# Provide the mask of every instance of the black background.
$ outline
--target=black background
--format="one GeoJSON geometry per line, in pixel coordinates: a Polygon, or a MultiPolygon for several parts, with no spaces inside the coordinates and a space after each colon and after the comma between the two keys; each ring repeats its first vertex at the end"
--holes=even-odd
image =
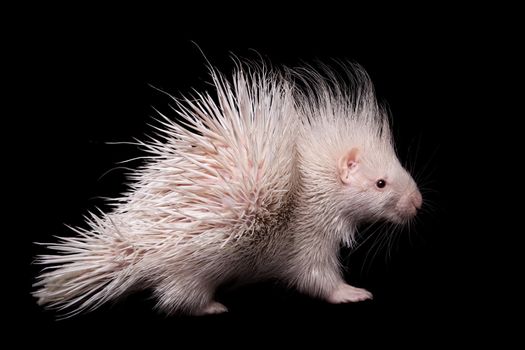
{"type": "MultiPolygon", "coordinates": [[[[492,55],[499,42],[490,27],[462,24],[464,17],[421,18],[407,24],[394,21],[378,29],[372,20],[366,24],[339,23],[338,27],[314,28],[311,21],[284,29],[252,31],[260,22],[244,23],[223,34],[214,25],[196,34],[170,24],[169,20],[138,21],[94,16],[60,18],[37,21],[20,40],[13,40],[13,64],[9,67],[15,76],[16,109],[4,134],[10,140],[7,161],[15,166],[16,198],[9,220],[17,224],[14,232],[23,244],[17,255],[16,281],[20,287],[13,322],[27,331],[26,340],[66,345],[72,341],[95,341],[106,335],[118,345],[121,341],[170,340],[174,345],[186,338],[197,342],[218,339],[242,346],[239,335],[247,335],[253,342],[274,341],[279,334],[288,339],[325,342],[357,338],[365,334],[365,341],[414,340],[424,346],[448,339],[447,335],[465,335],[464,339],[482,338],[491,335],[471,328],[492,310],[484,298],[482,277],[495,282],[493,267],[478,249],[482,225],[477,226],[479,193],[473,189],[481,180],[472,176],[474,168],[486,159],[478,154],[475,141],[483,131],[478,112],[492,55]],[[329,305],[267,282],[219,294],[218,299],[229,307],[229,314],[199,318],[163,316],[152,310],[154,302],[145,291],[91,313],[56,322],[54,313],[41,310],[29,294],[38,268],[31,265],[33,257],[44,250],[31,242],[53,240],[53,236],[71,234],[64,224],[82,225],[82,215],[105,204],[100,197],[115,196],[125,189],[123,169],[116,163],[142,155],[133,146],[107,145],[111,141],[131,141],[134,137],[142,138],[152,130],[147,124],[154,121],[154,107],[169,114],[169,99],[148,85],[153,85],[175,95],[209,88],[206,64],[200,49],[214,66],[227,73],[233,68],[231,54],[256,60],[260,55],[277,66],[345,58],[362,64],[372,76],[379,98],[387,102],[392,112],[396,142],[402,161],[413,166],[423,188],[426,207],[413,231],[400,233],[388,248],[379,244],[383,241],[372,238],[352,254],[343,251],[347,281],[374,292],[375,300],[357,304],[329,305]],[[30,151],[21,147],[21,143],[30,144],[30,151]]],[[[489,220],[483,224],[485,230],[491,226],[489,220]]],[[[195,22],[188,27],[204,26],[195,22]]],[[[123,166],[137,166],[138,161],[123,166]]]]}

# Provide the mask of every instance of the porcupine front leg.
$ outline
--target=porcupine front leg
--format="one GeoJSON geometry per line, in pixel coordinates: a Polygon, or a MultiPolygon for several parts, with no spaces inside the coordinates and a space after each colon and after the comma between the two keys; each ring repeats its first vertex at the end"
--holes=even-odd
{"type": "Polygon", "coordinates": [[[312,296],[321,298],[331,303],[335,304],[361,301],[373,298],[372,294],[367,290],[349,285],[344,280],[342,276],[335,251],[333,254],[318,254],[313,257],[305,255],[300,258],[295,264],[292,280],[296,286],[300,291],[312,296]]]}
{"type": "Polygon", "coordinates": [[[343,281],[330,293],[326,299],[329,302],[334,304],[363,301],[369,299],[373,299],[373,295],[365,289],[352,286],[348,284],[343,281]]]}

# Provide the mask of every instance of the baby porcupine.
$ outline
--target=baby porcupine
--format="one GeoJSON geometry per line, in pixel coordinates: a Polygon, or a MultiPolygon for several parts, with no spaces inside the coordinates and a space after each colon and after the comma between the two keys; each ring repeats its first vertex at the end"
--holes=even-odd
{"type": "Polygon", "coordinates": [[[85,228],[73,228],[76,236],[60,238],[60,242],[48,246],[57,253],[39,256],[37,262],[47,267],[38,278],[34,295],[41,305],[69,311],[68,315],[93,309],[133,288],[151,288],[158,301],[157,307],[167,313],[181,312],[197,315],[224,312],[227,308],[213,299],[217,287],[230,280],[253,281],[274,277],[310,295],[335,303],[353,302],[372,298],[368,291],[345,284],[337,255],[341,244],[351,245],[359,222],[383,219],[398,223],[410,221],[422,203],[422,197],[413,179],[396,158],[386,112],[377,103],[369,77],[360,66],[346,63],[347,83],[342,83],[330,69],[323,68],[320,73],[309,67],[279,73],[266,67],[240,66],[229,81],[215,70],[211,71],[216,96],[198,94],[193,98],[175,99],[178,120],[160,117],[162,137],[152,141],[138,143],[151,155],[145,165],[135,171],[129,192],[114,200],[114,211],[91,215],[85,228]]]}

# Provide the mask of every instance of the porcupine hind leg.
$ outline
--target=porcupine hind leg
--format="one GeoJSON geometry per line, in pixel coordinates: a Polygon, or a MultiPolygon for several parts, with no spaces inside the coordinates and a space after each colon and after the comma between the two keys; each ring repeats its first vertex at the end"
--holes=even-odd
{"type": "Polygon", "coordinates": [[[175,314],[181,312],[198,316],[212,314],[217,314],[229,311],[224,305],[214,300],[215,288],[204,283],[194,280],[185,280],[175,279],[177,280],[164,281],[155,288],[155,294],[158,299],[157,308],[168,314],[175,314]]]}

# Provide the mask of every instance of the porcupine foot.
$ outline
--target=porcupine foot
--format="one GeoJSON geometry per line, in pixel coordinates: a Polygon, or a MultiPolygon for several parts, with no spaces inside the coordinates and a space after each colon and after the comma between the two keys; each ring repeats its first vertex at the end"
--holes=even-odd
{"type": "Polygon", "coordinates": [[[228,312],[228,311],[227,307],[220,303],[212,300],[206,305],[201,309],[196,312],[195,315],[199,316],[217,314],[228,312]]]}
{"type": "Polygon", "coordinates": [[[337,286],[326,299],[329,302],[335,304],[363,301],[369,299],[373,299],[373,295],[368,291],[364,289],[355,287],[344,283],[337,286]]]}
{"type": "Polygon", "coordinates": [[[204,282],[192,279],[179,279],[165,280],[156,287],[155,293],[159,301],[158,304],[159,309],[169,314],[175,314],[182,311],[183,312],[198,316],[223,313],[229,311],[224,305],[214,300],[215,289],[204,282]]]}

